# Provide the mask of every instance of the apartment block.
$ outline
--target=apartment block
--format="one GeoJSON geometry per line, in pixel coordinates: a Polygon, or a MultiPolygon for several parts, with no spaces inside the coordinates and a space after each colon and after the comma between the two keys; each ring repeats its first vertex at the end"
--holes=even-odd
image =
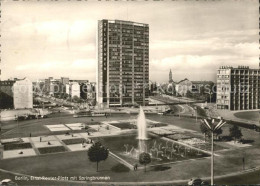
{"type": "Polygon", "coordinates": [[[251,69],[247,66],[239,66],[235,68],[228,66],[222,66],[218,69],[217,76],[217,109],[239,110],[243,110],[260,109],[260,69],[251,69]]]}
{"type": "Polygon", "coordinates": [[[98,64],[97,62],[97,87],[96,91],[97,102],[100,104],[104,104],[108,106],[120,106],[137,104],[142,105],[148,104],[149,84],[149,24],[137,23],[128,21],[114,20],[98,20],[97,45],[98,50],[97,53],[98,64]]]}

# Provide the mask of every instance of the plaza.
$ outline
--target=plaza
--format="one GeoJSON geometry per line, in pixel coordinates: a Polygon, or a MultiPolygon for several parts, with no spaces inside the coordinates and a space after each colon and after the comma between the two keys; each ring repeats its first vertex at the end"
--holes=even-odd
{"type": "MultiPolygon", "coordinates": [[[[17,130],[22,140],[17,148],[12,150],[8,149],[4,150],[4,155],[1,161],[0,168],[16,173],[37,176],[53,176],[57,175],[66,176],[111,176],[109,182],[124,183],[136,181],[159,183],[179,183],[186,184],[191,175],[209,180],[210,172],[210,143],[204,141],[204,136],[200,133],[199,125],[194,118],[155,115],[151,114],[146,114],[147,130],[151,141],[148,146],[153,156],[153,162],[148,166],[148,170],[145,174],[140,164],[137,172],[133,170],[133,166],[138,160],[133,156],[129,156],[132,145],[136,147],[136,121],[137,115],[127,114],[114,114],[107,118],[102,117],[88,118],[74,118],[70,115],[63,118],[48,118],[25,124],[29,121],[23,121],[19,123],[19,129],[15,128],[4,133],[2,140],[7,141],[17,140],[17,130]],[[110,149],[110,157],[105,161],[100,163],[100,172],[95,172],[95,164],[89,161],[87,157],[87,152],[94,141],[101,141],[102,144],[110,149]],[[113,167],[121,163],[128,168],[128,171],[119,173],[113,171],[113,167]],[[153,149],[158,148],[165,149],[167,147],[166,158],[153,149]],[[27,163],[31,164],[30,168],[24,168],[27,163]],[[43,166],[47,160],[49,167],[43,166]],[[163,172],[162,177],[155,176],[163,172]],[[176,152],[176,157],[169,152],[176,152]],[[199,167],[200,171],[196,171],[199,167]],[[29,137],[30,132],[32,136],[29,137]]],[[[216,183],[224,183],[225,177],[247,173],[243,172],[242,157],[246,158],[245,167],[246,170],[258,169],[260,151],[258,150],[260,138],[259,134],[254,131],[242,129],[243,134],[245,138],[253,142],[245,144],[229,141],[215,141],[215,175],[216,183]]],[[[223,127],[223,135],[227,134],[228,130],[228,125],[223,127]]],[[[86,183],[77,181],[76,183],[86,183]]]]}

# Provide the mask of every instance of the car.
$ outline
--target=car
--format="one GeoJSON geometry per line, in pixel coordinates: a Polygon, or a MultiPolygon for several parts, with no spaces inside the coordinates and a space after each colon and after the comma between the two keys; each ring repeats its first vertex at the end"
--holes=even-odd
{"type": "Polygon", "coordinates": [[[14,182],[10,179],[5,179],[1,181],[0,184],[0,185],[5,186],[18,186],[17,183],[14,182]]]}
{"type": "Polygon", "coordinates": [[[199,178],[193,178],[188,181],[188,185],[193,186],[200,186],[202,182],[203,181],[199,178]]]}
{"type": "Polygon", "coordinates": [[[201,184],[201,186],[209,186],[211,184],[207,181],[202,181],[201,184]]]}

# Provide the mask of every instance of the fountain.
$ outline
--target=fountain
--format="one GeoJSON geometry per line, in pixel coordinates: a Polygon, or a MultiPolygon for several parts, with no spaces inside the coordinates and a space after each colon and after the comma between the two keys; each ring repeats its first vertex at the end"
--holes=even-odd
{"type": "Polygon", "coordinates": [[[140,110],[137,119],[136,123],[137,129],[137,137],[133,138],[130,143],[124,143],[122,148],[124,149],[123,154],[127,157],[129,157],[135,159],[134,161],[139,158],[139,155],[143,152],[149,153],[151,157],[153,162],[165,162],[182,160],[188,158],[196,156],[200,157],[203,154],[196,154],[192,155],[192,150],[173,141],[163,139],[155,138],[153,135],[150,139],[149,137],[148,139],[147,126],[145,115],[142,107],[140,105],[140,110]],[[136,140],[132,141],[134,140],[133,139],[138,139],[136,140]]]}
{"type": "Polygon", "coordinates": [[[147,135],[147,125],[144,112],[141,106],[140,105],[140,110],[137,120],[138,137],[137,138],[139,141],[139,153],[146,152],[147,152],[147,147],[145,143],[146,140],[148,140],[147,135]]]}

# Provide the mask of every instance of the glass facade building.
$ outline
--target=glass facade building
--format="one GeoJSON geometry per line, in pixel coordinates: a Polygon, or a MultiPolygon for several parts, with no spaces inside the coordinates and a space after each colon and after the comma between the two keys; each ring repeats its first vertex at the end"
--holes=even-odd
{"type": "Polygon", "coordinates": [[[104,104],[108,106],[116,105],[120,106],[137,104],[142,105],[148,104],[149,84],[149,25],[147,24],[137,23],[128,21],[114,20],[98,20],[97,45],[98,50],[97,53],[98,62],[97,73],[97,102],[100,104],[104,104]]]}

